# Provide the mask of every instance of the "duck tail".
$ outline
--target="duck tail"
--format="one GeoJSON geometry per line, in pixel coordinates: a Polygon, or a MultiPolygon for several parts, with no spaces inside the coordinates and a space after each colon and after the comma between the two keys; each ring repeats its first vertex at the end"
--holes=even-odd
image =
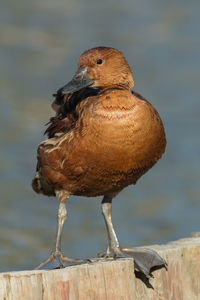
{"type": "Polygon", "coordinates": [[[52,186],[48,184],[44,177],[42,175],[39,171],[37,171],[32,181],[32,187],[35,192],[39,194],[43,194],[49,196],[55,196],[55,192],[52,186]]]}

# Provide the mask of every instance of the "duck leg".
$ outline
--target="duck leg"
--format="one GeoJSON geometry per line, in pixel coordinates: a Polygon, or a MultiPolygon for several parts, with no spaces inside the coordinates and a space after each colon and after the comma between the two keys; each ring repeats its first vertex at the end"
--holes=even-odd
{"type": "Polygon", "coordinates": [[[153,250],[148,248],[148,249],[143,248],[139,249],[135,249],[121,248],[118,241],[112,222],[111,210],[112,208],[112,198],[104,196],[101,207],[102,207],[102,212],[105,222],[107,230],[108,238],[108,247],[106,252],[103,257],[109,257],[112,253],[116,256],[121,256],[134,257],[135,269],[143,273],[148,277],[152,276],[151,273],[151,268],[156,267],[160,267],[164,266],[165,267],[167,266],[165,261],[153,250]]]}
{"type": "Polygon", "coordinates": [[[112,214],[111,216],[112,208],[112,198],[111,198],[104,196],[104,197],[101,204],[102,212],[105,222],[107,231],[108,239],[108,245],[105,257],[108,257],[112,255],[112,254],[117,255],[123,256],[123,254],[121,251],[117,237],[117,236],[114,229],[112,221],[112,214]]]}
{"type": "Polygon", "coordinates": [[[61,191],[55,193],[59,201],[59,206],[57,216],[57,232],[56,236],[55,247],[50,256],[44,261],[35,268],[36,269],[45,269],[62,268],[66,266],[66,265],[75,264],[83,262],[83,260],[73,259],[67,257],[62,254],[61,249],[61,239],[63,227],[65,222],[67,218],[67,216],[66,203],[65,205],[66,200],[69,196],[69,194],[65,192],[61,191]]]}

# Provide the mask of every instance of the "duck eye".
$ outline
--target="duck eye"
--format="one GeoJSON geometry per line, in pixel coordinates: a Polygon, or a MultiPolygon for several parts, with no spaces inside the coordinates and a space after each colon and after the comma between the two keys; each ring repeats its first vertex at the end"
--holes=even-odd
{"type": "Polygon", "coordinates": [[[98,59],[96,63],[100,65],[101,63],[102,65],[103,61],[102,59],[98,59]]]}

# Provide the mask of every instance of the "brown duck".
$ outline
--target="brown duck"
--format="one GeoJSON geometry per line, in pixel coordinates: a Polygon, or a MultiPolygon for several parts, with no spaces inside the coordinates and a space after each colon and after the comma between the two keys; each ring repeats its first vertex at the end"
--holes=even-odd
{"type": "Polygon", "coordinates": [[[140,95],[133,91],[134,81],[129,65],[121,52],[112,48],[98,47],[86,51],[81,55],[78,64],[78,71],[70,82],[58,91],[52,106],[56,113],[55,117],[51,118],[46,133],[49,137],[38,146],[37,171],[32,183],[33,189],[38,193],[50,196],[57,196],[59,202],[57,234],[55,248],[49,258],[37,267],[44,268],[52,261],[56,261],[60,267],[75,261],[64,256],[61,252],[61,236],[63,225],[67,217],[67,212],[65,204],[70,195],[89,196],[87,197],[103,196],[102,205],[102,211],[105,221],[108,237],[108,247],[104,257],[112,255],[116,256],[127,255],[134,257],[136,268],[148,276],[153,266],[166,265],[163,259],[155,252],[149,249],[133,250],[120,247],[112,222],[111,213],[112,199],[124,188],[131,184],[136,184],[137,180],[153,166],[161,157],[165,150],[166,142],[164,128],[158,113],[152,105],[140,95]]]}

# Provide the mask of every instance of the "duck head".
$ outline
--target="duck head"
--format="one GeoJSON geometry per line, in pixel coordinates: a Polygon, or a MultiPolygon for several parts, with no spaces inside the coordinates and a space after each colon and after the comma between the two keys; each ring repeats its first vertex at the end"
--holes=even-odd
{"type": "Polygon", "coordinates": [[[63,95],[72,93],[80,90],[86,87],[105,89],[112,88],[117,88],[126,89],[131,91],[133,89],[134,83],[133,77],[129,66],[127,62],[122,53],[118,50],[113,48],[103,47],[98,47],[85,51],[80,57],[78,63],[78,69],[71,81],[63,87],[57,91],[57,94],[63,95]]]}

